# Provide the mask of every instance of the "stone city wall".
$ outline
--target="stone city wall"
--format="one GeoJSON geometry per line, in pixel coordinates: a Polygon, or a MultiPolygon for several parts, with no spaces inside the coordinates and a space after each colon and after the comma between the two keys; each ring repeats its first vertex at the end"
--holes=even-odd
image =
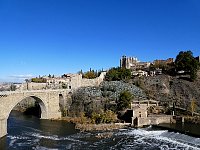
{"type": "Polygon", "coordinates": [[[98,77],[94,79],[84,79],[84,77],[81,81],[81,87],[94,86],[99,86],[102,81],[103,83],[104,78],[106,74],[106,72],[102,72],[99,77],[98,77]]]}
{"type": "MultiPolygon", "coordinates": [[[[106,74],[106,72],[102,72],[99,77],[98,77],[94,79],[90,79],[82,78],[82,75],[80,74],[73,74],[70,79],[71,80],[67,79],[66,78],[66,82],[65,84],[67,85],[67,89],[76,89],[81,87],[94,86],[99,86],[102,81],[103,81],[106,74]]],[[[35,90],[52,89],[57,89],[62,88],[62,83],[58,84],[60,83],[54,84],[56,83],[39,83],[30,82],[26,83],[23,83],[20,89],[21,90],[35,90]]]]}
{"type": "Polygon", "coordinates": [[[24,83],[22,84],[20,89],[18,89],[23,91],[24,90],[39,90],[46,89],[47,85],[47,83],[42,83],[28,82],[29,83],[24,83]]]}

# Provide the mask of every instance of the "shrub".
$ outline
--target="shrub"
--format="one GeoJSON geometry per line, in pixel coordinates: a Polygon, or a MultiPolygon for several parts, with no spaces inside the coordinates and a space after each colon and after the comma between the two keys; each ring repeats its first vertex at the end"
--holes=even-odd
{"type": "Polygon", "coordinates": [[[118,102],[117,103],[117,107],[118,111],[124,110],[125,109],[129,107],[131,102],[131,100],[133,97],[131,93],[127,91],[123,91],[125,92],[121,92],[119,98],[118,102]]]}

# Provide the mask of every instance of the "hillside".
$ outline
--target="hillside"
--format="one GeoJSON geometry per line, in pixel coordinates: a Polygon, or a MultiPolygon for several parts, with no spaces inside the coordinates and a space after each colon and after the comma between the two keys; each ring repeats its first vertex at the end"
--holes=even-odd
{"type": "Polygon", "coordinates": [[[70,107],[70,116],[79,116],[80,112],[85,112],[87,116],[91,115],[93,111],[94,112],[100,112],[101,110],[108,109],[115,111],[116,107],[116,103],[118,99],[121,92],[125,91],[129,91],[135,98],[140,99],[145,99],[147,98],[145,92],[140,88],[130,83],[126,83],[122,81],[113,81],[107,82],[109,81],[104,81],[97,87],[86,87],[80,88],[73,93],[72,96],[72,103],[70,107]]]}
{"type": "Polygon", "coordinates": [[[160,101],[160,105],[168,105],[172,106],[175,101],[177,106],[188,109],[190,108],[190,101],[193,99],[197,100],[198,106],[200,106],[200,71],[197,79],[195,83],[180,77],[174,77],[166,75],[160,75],[152,77],[139,77],[125,82],[123,81],[104,81],[97,87],[85,87],[77,89],[72,95],[72,102],[70,108],[70,112],[69,116],[79,116],[80,112],[84,112],[88,115],[90,115],[94,112],[100,112],[101,110],[110,109],[114,111],[116,110],[116,103],[118,100],[120,93],[124,91],[129,91],[133,95],[135,100],[152,99],[160,101]]]}
{"type": "Polygon", "coordinates": [[[144,90],[148,97],[149,98],[157,100],[161,102],[161,104],[165,104],[166,103],[172,105],[174,101],[175,102],[177,106],[182,107],[188,109],[190,106],[190,101],[194,98],[197,102],[198,106],[200,106],[200,72],[198,72],[198,78],[193,82],[190,81],[182,77],[174,77],[166,75],[161,75],[153,77],[150,77],[138,78],[134,80],[134,83],[144,90]]]}

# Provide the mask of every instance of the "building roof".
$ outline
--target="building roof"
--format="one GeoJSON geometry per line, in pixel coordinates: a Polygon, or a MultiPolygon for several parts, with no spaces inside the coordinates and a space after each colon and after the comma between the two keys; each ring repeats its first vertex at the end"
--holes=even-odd
{"type": "Polygon", "coordinates": [[[147,111],[148,110],[141,107],[139,105],[137,106],[132,107],[132,110],[135,110],[139,109],[147,111]]]}

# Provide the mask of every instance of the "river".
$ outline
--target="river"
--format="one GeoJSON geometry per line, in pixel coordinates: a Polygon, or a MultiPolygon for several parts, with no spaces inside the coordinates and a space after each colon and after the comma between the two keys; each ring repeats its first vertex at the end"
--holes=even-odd
{"type": "Polygon", "coordinates": [[[154,129],[150,127],[139,129],[130,128],[126,129],[121,129],[113,132],[109,132],[112,136],[109,138],[103,138],[99,139],[98,136],[102,132],[80,132],[74,129],[74,125],[72,124],[61,121],[57,121],[41,120],[33,116],[26,116],[21,113],[17,112],[12,112],[8,120],[8,135],[1,140],[0,147],[1,150],[7,149],[12,150],[27,150],[31,149],[36,150],[46,150],[53,149],[51,150],[64,149],[76,149],[80,150],[89,149],[87,150],[94,149],[94,150],[101,149],[105,149],[113,150],[117,149],[126,150],[169,150],[167,149],[173,150],[177,149],[188,150],[200,150],[200,139],[186,135],[165,130],[158,129],[154,129]]]}

